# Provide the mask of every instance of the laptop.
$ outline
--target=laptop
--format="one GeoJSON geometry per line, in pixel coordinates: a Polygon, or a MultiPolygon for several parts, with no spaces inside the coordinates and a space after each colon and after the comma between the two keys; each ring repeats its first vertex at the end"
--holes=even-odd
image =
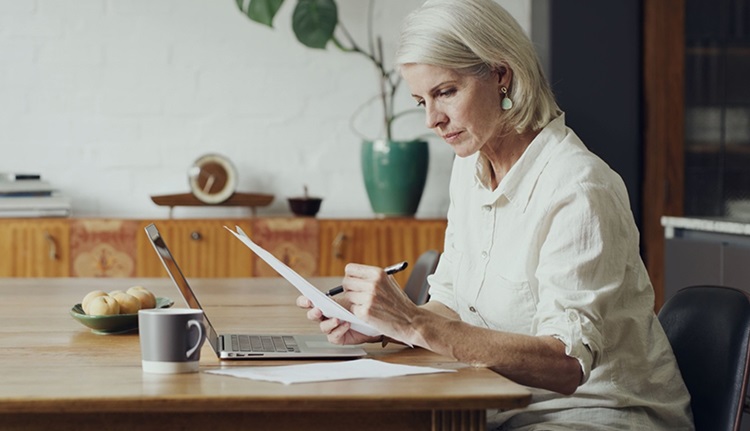
{"type": "Polygon", "coordinates": [[[310,335],[282,334],[221,334],[217,332],[211,323],[206,311],[202,308],[196,296],[167,246],[165,241],[154,224],[150,224],[145,229],[147,235],[167,272],[182,296],[190,308],[203,310],[207,331],[207,339],[214,351],[220,359],[259,359],[280,358],[287,359],[298,358],[302,359],[313,358],[349,358],[366,356],[366,352],[362,348],[355,346],[343,346],[329,343],[324,334],[310,335]]]}

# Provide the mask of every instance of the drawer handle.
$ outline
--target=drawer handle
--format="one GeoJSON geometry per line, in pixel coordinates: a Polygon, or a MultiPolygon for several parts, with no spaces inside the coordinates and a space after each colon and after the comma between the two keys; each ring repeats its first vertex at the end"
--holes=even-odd
{"type": "Polygon", "coordinates": [[[190,234],[191,239],[196,241],[200,241],[202,238],[201,232],[195,231],[190,234]]]}
{"type": "Polygon", "coordinates": [[[332,245],[332,249],[333,257],[337,259],[343,258],[344,254],[344,250],[346,243],[347,238],[345,233],[339,232],[334,239],[332,245]]]}
{"type": "Polygon", "coordinates": [[[57,249],[57,244],[53,236],[45,230],[43,234],[45,239],[48,243],[49,248],[48,249],[48,256],[50,260],[55,260],[58,258],[57,249]]]}

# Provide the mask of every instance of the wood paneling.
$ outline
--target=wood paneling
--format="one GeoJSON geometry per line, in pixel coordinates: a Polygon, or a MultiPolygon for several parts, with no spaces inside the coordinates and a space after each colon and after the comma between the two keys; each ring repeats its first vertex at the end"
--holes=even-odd
{"type": "MultiPolygon", "coordinates": [[[[224,229],[224,226],[233,227],[238,224],[247,234],[252,235],[249,220],[194,219],[170,220],[159,220],[154,222],[164,238],[185,276],[196,278],[216,278],[249,277],[253,276],[253,256],[251,251],[224,229]]],[[[141,222],[137,239],[136,275],[140,277],[164,277],[168,276],[143,230],[150,222],[141,222]]]]}
{"type": "MultiPolygon", "coordinates": [[[[340,276],[344,274],[344,268],[347,263],[353,262],[384,267],[406,259],[412,266],[421,253],[430,249],[435,249],[442,252],[446,225],[446,220],[421,220],[403,219],[363,220],[320,220],[320,276],[340,276]]],[[[412,268],[394,276],[401,286],[404,286],[412,268]]]]}
{"type": "Polygon", "coordinates": [[[642,232],[643,255],[656,293],[656,309],[660,308],[663,302],[664,274],[664,232],[660,220],[663,215],[678,216],[683,213],[684,169],[684,51],[684,0],[647,0],[643,2],[644,14],[644,58],[643,62],[644,76],[644,166],[642,232]]]}
{"type": "Polygon", "coordinates": [[[135,277],[136,245],[136,238],[139,225],[137,221],[129,220],[85,219],[72,219],[71,224],[70,235],[71,277],[135,277]]]}
{"type": "MultiPolygon", "coordinates": [[[[226,278],[279,276],[223,227],[239,225],[254,240],[303,276],[343,276],[345,264],[354,262],[385,267],[405,259],[413,266],[423,252],[432,249],[442,252],[446,223],[445,219],[421,220],[411,218],[375,219],[253,218],[249,219],[171,219],[154,221],[186,277],[195,278],[226,278]]],[[[153,221],[98,219],[13,219],[0,222],[0,252],[5,258],[0,260],[0,276],[13,277],[168,277],[143,229],[153,221]],[[55,256],[50,258],[52,248],[55,256]]],[[[411,271],[411,267],[394,277],[403,287],[411,271]]]]}
{"type": "MultiPolygon", "coordinates": [[[[258,218],[252,220],[253,241],[268,251],[295,271],[304,277],[317,275],[318,271],[319,238],[318,223],[317,219],[306,217],[295,217],[293,218],[258,218]]],[[[255,258],[253,272],[255,277],[264,277],[268,276],[279,277],[278,273],[261,259],[255,258]]]]}
{"type": "Polygon", "coordinates": [[[9,277],[65,277],[69,275],[70,260],[69,253],[69,222],[65,219],[5,219],[0,222],[0,250],[2,254],[0,261],[0,276],[9,277]]]}

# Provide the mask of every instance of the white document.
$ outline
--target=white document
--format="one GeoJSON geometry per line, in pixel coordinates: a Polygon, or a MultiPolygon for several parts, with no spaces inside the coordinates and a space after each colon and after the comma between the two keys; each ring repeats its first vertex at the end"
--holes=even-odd
{"type": "Polygon", "coordinates": [[[267,251],[255,243],[237,226],[237,233],[224,225],[224,227],[228,230],[288,281],[297,288],[300,293],[312,301],[313,304],[322,311],[324,315],[330,318],[336,318],[350,323],[352,329],[365,335],[374,336],[381,334],[381,332],[357,317],[324,293],[319,290],[305,279],[267,251]]]}
{"type": "Polygon", "coordinates": [[[284,366],[245,367],[232,367],[205,371],[209,373],[265,381],[279,382],[285,384],[370,378],[383,378],[409,375],[454,372],[455,370],[418,366],[395,364],[369,359],[361,359],[342,362],[322,362],[307,364],[284,366]]]}

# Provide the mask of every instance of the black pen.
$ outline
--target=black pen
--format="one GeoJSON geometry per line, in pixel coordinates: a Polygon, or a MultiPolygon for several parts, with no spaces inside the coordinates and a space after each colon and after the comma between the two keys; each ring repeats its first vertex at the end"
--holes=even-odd
{"type": "MultiPolygon", "coordinates": [[[[385,273],[390,275],[404,270],[408,266],[408,262],[404,261],[387,267],[384,270],[385,273]]],[[[338,286],[331,289],[325,294],[328,296],[333,296],[343,292],[344,290],[343,286],[338,286]]]]}

